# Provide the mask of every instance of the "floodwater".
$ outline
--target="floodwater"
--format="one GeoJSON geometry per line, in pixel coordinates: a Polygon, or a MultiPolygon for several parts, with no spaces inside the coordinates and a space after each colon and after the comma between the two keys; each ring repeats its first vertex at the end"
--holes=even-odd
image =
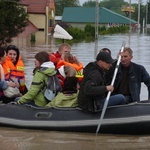
{"type": "Polygon", "coordinates": [[[148,136],[143,136],[125,135],[123,136],[119,135],[115,135],[103,134],[97,136],[94,134],[84,133],[74,133],[56,132],[52,131],[32,130],[18,129],[4,128],[0,128],[0,149],[3,150],[139,150],[149,150],[150,146],[150,137],[148,136]]]}
{"type": "MultiPolygon", "coordinates": [[[[110,150],[108,149],[117,150],[125,150],[130,149],[134,150],[135,149],[146,150],[150,149],[150,135],[121,135],[101,134],[97,135],[93,133],[79,133],[61,132],[49,131],[37,130],[21,129],[4,127],[0,127],[0,149],[3,150],[11,149],[12,150],[46,150],[50,149],[61,150],[68,150],[73,149],[82,150],[86,149],[91,150],[95,149],[96,150],[103,150],[101,149],[110,150]]],[[[150,49],[149,45],[150,41],[150,34],[146,33],[140,33],[142,34],[136,33],[128,34],[120,35],[122,34],[116,35],[107,35],[99,37],[98,46],[98,50],[105,47],[109,48],[112,52],[112,57],[115,59],[124,41],[127,44],[124,46],[130,46],[134,53],[133,61],[144,66],[145,66],[146,70],[150,73],[150,49]]],[[[55,51],[57,50],[59,45],[56,40],[52,39],[49,37],[45,37],[43,33],[37,33],[36,38],[36,43],[31,45],[28,39],[21,39],[21,43],[19,40],[14,40],[12,44],[16,44],[21,49],[21,53],[25,63],[26,69],[26,73],[27,85],[29,88],[32,78],[32,71],[34,67],[34,55],[38,52],[45,50],[48,52],[55,51]]],[[[76,43],[72,45],[72,53],[77,56],[80,61],[85,65],[90,61],[94,61],[95,55],[95,43],[91,42],[87,43],[84,42],[80,43],[76,43]]],[[[147,88],[143,83],[142,87],[141,100],[147,99],[147,88]]]]}

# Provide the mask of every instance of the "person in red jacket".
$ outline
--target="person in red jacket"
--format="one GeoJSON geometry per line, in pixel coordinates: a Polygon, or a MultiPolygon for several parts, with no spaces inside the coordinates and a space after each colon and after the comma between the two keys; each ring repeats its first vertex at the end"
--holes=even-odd
{"type": "Polygon", "coordinates": [[[58,62],[61,58],[61,56],[65,53],[70,53],[71,51],[71,46],[70,45],[66,43],[62,43],[59,47],[58,51],[54,52],[56,53],[52,53],[49,55],[50,61],[52,61],[55,65],[56,66],[58,62]]]}

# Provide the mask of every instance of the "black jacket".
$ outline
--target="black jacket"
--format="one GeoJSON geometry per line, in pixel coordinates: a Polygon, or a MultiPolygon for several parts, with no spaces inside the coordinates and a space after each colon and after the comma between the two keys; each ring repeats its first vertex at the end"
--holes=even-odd
{"type": "Polygon", "coordinates": [[[83,80],[80,86],[78,98],[78,103],[80,108],[85,111],[95,111],[95,106],[94,104],[95,100],[100,100],[106,97],[107,92],[105,80],[105,73],[103,69],[98,66],[96,62],[91,62],[85,67],[83,72],[84,76],[83,80]]]}
{"type": "MultiPolygon", "coordinates": [[[[148,73],[145,68],[141,65],[136,64],[132,62],[131,62],[129,70],[129,76],[128,74],[129,80],[129,88],[131,96],[133,101],[140,101],[141,84],[142,82],[147,86],[148,90],[148,99],[150,99],[150,77],[148,73]]],[[[114,89],[117,89],[122,79],[121,65],[120,64],[119,68],[115,82],[114,87],[114,89]]],[[[114,93],[117,94],[117,91],[114,90],[114,93]]]]}

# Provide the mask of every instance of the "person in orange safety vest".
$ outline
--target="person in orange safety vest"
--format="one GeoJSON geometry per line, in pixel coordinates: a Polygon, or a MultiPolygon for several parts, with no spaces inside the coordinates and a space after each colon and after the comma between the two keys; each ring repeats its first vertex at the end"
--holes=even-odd
{"type": "Polygon", "coordinates": [[[82,80],[83,78],[83,72],[82,74],[83,70],[83,64],[80,62],[79,62],[77,58],[70,53],[64,53],[61,58],[62,58],[57,64],[56,68],[58,69],[62,66],[64,65],[65,66],[69,66],[75,69],[76,71],[76,75],[75,75],[78,79],[79,84],[82,80]]]}
{"type": "Polygon", "coordinates": [[[25,79],[24,64],[21,58],[21,56],[18,48],[14,45],[9,45],[6,49],[6,53],[7,55],[5,63],[3,65],[4,72],[5,76],[5,80],[11,80],[19,83],[20,86],[19,87],[21,94],[25,94],[28,91],[25,85],[25,79]]]}

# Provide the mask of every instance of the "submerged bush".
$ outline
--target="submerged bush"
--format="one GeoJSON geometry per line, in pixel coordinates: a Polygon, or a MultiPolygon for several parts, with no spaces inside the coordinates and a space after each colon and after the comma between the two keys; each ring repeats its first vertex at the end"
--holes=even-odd
{"type": "MultiPolygon", "coordinates": [[[[73,40],[76,41],[84,41],[82,40],[86,41],[93,40],[95,37],[95,26],[90,25],[92,24],[87,24],[84,29],[85,30],[82,30],[76,27],[76,28],[71,27],[67,28],[67,32],[72,36],[73,36],[73,40]]],[[[117,26],[109,27],[107,28],[106,26],[102,26],[97,30],[99,30],[99,34],[102,35],[109,34],[124,33],[128,31],[129,29],[129,27],[127,26],[117,26]]]]}

